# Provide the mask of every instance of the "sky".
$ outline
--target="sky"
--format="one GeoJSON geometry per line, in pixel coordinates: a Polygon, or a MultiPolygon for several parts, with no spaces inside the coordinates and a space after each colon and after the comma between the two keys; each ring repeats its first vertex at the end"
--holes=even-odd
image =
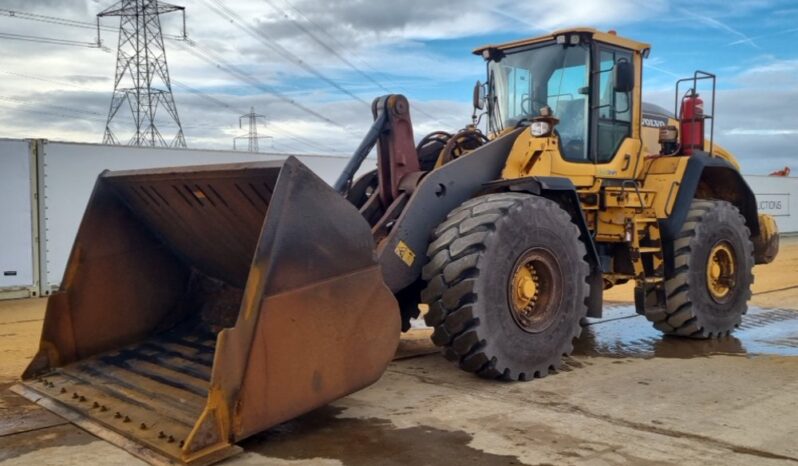
{"type": "MultiPolygon", "coordinates": [[[[746,173],[763,174],[798,163],[798,4],[793,0],[715,0],[667,1],[657,0],[538,0],[534,2],[467,0],[194,0],[176,4],[186,6],[188,41],[180,41],[181,19],[179,12],[162,16],[167,59],[178,112],[189,148],[233,149],[233,138],[247,133],[246,119],[240,128],[239,117],[253,109],[267,118],[258,126],[262,150],[297,153],[350,154],[370,126],[372,98],[388,93],[403,93],[410,99],[416,139],[433,130],[454,131],[470,123],[473,82],[485,76],[484,61],[470,52],[477,46],[544,34],[557,29],[579,26],[616,30],[620,35],[652,44],[652,53],[644,65],[644,100],[673,109],[675,80],[699,69],[718,74],[715,140],[736,155],[746,173]]],[[[91,27],[66,26],[63,20],[94,24],[96,14],[115,3],[108,0],[0,0],[0,137],[101,142],[113,90],[119,17],[103,17],[102,48],[93,47],[97,32],[91,27]],[[9,34],[66,40],[72,45],[11,40],[9,34]],[[39,15],[35,22],[23,13],[39,15]]],[[[122,109],[113,128],[121,140],[128,140],[132,122],[122,109]]],[[[163,121],[161,130],[170,141],[176,129],[163,121]]]]}

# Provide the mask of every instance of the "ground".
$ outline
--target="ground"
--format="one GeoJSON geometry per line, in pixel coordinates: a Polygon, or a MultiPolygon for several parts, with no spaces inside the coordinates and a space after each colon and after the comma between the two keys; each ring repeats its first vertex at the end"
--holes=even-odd
{"type": "MultiPolygon", "coordinates": [[[[798,293],[798,239],[783,239],[781,253],[775,263],[755,268],[754,297],[741,329],[733,337],[719,341],[688,341],[660,336],[630,307],[631,287],[625,286],[608,291],[604,318],[590,322],[561,373],[528,383],[500,383],[481,380],[456,369],[437,354],[429,354],[425,329],[418,330],[403,342],[401,355],[376,385],[243,442],[244,453],[227,461],[224,465],[414,465],[607,464],[798,464],[798,293]]],[[[36,349],[45,303],[41,300],[0,302],[0,466],[24,464],[53,465],[117,464],[134,465],[145,463],[7,391],[36,349]]]]}

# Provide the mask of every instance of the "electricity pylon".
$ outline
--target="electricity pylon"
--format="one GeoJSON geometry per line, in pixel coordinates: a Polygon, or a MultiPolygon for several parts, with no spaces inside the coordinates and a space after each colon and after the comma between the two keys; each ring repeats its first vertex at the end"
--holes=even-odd
{"type": "Polygon", "coordinates": [[[167,146],[185,148],[186,142],[172,92],[160,19],[160,15],[177,11],[183,13],[183,38],[186,38],[185,19],[185,8],[153,0],[122,0],[104,10],[97,15],[98,33],[98,43],[100,18],[105,17],[120,17],[119,41],[113,94],[103,140],[107,144],[120,144],[111,127],[112,121],[118,116],[122,106],[127,103],[131,111],[134,124],[134,133],[128,144],[134,146],[167,146]],[[165,109],[172,124],[177,125],[177,133],[169,145],[158,128],[155,116],[160,105],[165,109]]]}
{"type": "Polygon", "coordinates": [[[265,115],[256,114],[252,106],[250,113],[240,116],[239,121],[239,127],[243,129],[243,120],[247,118],[249,127],[247,135],[233,138],[234,142],[234,150],[238,150],[237,145],[237,141],[241,139],[248,139],[248,152],[259,152],[259,139],[272,139],[268,136],[258,136],[257,127],[257,122],[258,118],[265,119],[265,115]]]}

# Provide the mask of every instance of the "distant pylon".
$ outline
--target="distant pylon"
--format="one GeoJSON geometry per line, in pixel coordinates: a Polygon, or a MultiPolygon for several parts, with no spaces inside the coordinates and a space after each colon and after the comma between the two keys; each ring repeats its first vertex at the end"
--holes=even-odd
{"type": "Polygon", "coordinates": [[[259,139],[271,139],[271,136],[258,136],[257,125],[257,119],[260,118],[265,120],[265,115],[256,114],[252,106],[250,113],[240,116],[239,123],[240,128],[243,128],[243,120],[248,119],[248,134],[245,136],[241,136],[233,138],[234,142],[234,150],[238,150],[237,141],[241,139],[248,139],[248,152],[259,152],[259,139]]]}
{"type": "Polygon", "coordinates": [[[111,127],[112,122],[119,112],[126,101],[132,113],[135,131],[128,144],[134,146],[168,146],[186,148],[186,142],[173,96],[169,75],[160,19],[161,14],[179,11],[183,13],[183,35],[185,39],[185,8],[153,0],[122,0],[107,8],[97,15],[98,33],[98,43],[100,18],[120,16],[119,42],[113,94],[103,140],[107,144],[120,144],[111,127]],[[177,133],[169,145],[157,127],[156,116],[159,105],[163,106],[172,121],[177,127],[177,133]]]}

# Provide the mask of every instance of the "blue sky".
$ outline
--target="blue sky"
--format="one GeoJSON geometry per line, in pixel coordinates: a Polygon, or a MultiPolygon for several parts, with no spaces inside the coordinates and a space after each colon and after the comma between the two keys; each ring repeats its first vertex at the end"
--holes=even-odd
{"type": "MultiPolygon", "coordinates": [[[[644,98],[672,108],[674,80],[701,68],[718,74],[716,140],[738,156],[746,172],[765,173],[793,164],[798,143],[798,31],[798,2],[782,0],[725,1],[705,0],[667,2],[663,0],[540,0],[533,2],[466,0],[336,0],[196,0],[186,3],[191,44],[167,40],[167,53],[177,105],[190,148],[232,148],[232,138],[241,134],[237,116],[252,107],[269,118],[261,133],[273,136],[274,151],[348,153],[357,145],[371,119],[368,102],[387,91],[406,93],[411,101],[417,137],[436,129],[455,130],[470,122],[470,93],[475,80],[484,78],[484,61],[470,53],[476,46],[538,35],[564,27],[591,26],[652,44],[652,55],[646,62],[644,98]],[[232,65],[247,75],[243,78],[218,65],[232,65]]],[[[33,137],[98,142],[101,138],[113,86],[116,34],[103,32],[105,50],[0,39],[4,52],[0,62],[0,137],[33,137]]],[[[114,2],[107,0],[0,0],[0,32],[60,38],[88,43],[94,40],[94,30],[5,16],[2,11],[19,11],[91,23],[96,13],[114,2]]],[[[179,33],[179,19],[174,16],[162,19],[165,33],[179,33]]],[[[118,19],[105,18],[103,25],[118,26],[118,19]]],[[[126,129],[123,117],[117,129],[122,135],[126,129]]],[[[164,121],[164,132],[172,131],[164,121]]]]}
{"type": "MultiPolygon", "coordinates": [[[[726,2],[698,2],[695,7],[675,7],[669,11],[672,16],[638,21],[623,22],[619,25],[603,24],[602,30],[615,29],[620,35],[652,44],[651,57],[645,62],[644,89],[658,91],[672,88],[677,77],[689,77],[697,68],[718,74],[718,87],[722,89],[746,88],[749,83],[740,81],[740,75],[753,68],[786,66],[785,62],[798,60],[798,3],[790,1],[774,2],[744,2],[728,11],[718,11],[726,2]]],[[[519,31],[505,31],[446,39],[437,39],[420,41],[428,53],[448,57],[467,57],[476,46],[491,43],[499,43],[527,37],[531,34],[519,31]]],[[[456,100],[468,97],[475,79],[484,79],[484,67],[480,58],[472,55],[473,68],[469,74],[455,81],[437,85],[420,79],[414,87],[414,96],[419,99],[447,98],[456,100]]]]}

